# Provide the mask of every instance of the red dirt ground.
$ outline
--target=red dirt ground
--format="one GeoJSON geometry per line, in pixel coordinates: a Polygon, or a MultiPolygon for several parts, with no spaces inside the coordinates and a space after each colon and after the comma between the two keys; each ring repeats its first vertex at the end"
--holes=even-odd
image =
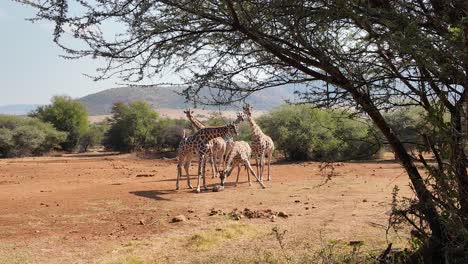
{"type": "MultiPolygon", "coordinates": [[[[249,188],[244,172],[241,173],[241,184],[236,187],[228,185],[224,191],[216,192],[207,191],[199,194],[187,189],[186,179],[182,178],[180,191],[175,191],[176,164],[174,160],[142,159],[132,155],[114,155],[110,153],[93,153],[82,155],[66,155],[59,157],[44,157],[0,160],[0,263],[117,263],[110,261],[123,256],[144,254],[143,259],[167,262],[190,262],[196,254],[209,255],[224,241],[218,241],[204,250],[187,249],[185,240],[196,234],[205,234],[211,227],[240,222],[251,229],[231,239],[237,243],[274,244],[267,231],[276,226],[287,231],[287,242],[294,246],[334,239],[346,243],[351,240],[362,240],[371,248],[380,249],[386,245],[385,233],[393,186],[398,185],[403,195],[410,195],[407,177],[400,165],[392,161],[381,161],[346,163],[335,165],[335,175],[326,184],[324,175],[319,170],[320,163],[277,163],[272,166],[272,182],[265,182],[268,188],[262,189],[254,181],[249,188]],[[236,208],[242,209],[283,211],[290,215],[287,219],[277,218],[274,223],[268,219],[242,219],[236,222],[223,215],[208,216],[212,208],[228,213],[236,208]],[[182,214],[188,218],[186,222],[170,223],[173,217],[182,214]],[[249,235],[253,230],[260,233],[253,237],[249,235]]],[[[209,177],[208,181],[211,187],[220,181],[209,177]]],[[[193,166],[190,173],[195,173],[197,167],[193,166]]],[[[234,174],[227,182],[235,180],[234,174]]],[[[192,185],[197,183],[192,176],[192,185]]]]}

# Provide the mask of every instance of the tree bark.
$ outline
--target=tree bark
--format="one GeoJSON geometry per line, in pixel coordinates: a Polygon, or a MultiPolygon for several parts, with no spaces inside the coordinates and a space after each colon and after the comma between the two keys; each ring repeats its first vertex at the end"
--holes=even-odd
{"type": "Polygon", "coordinates": [[[451,148],[452,151],[450,157],[453,172],[456,176],[458,187],[459,198],[461,214],[463,218],[464,222],[464,226],[468,229],[468,177],[466,169],[466,157],[464,151],[464,137],[462,125],[461,111],[463,111],[463,104],[461,104],[456,107],[455,111],[451,112],[452,133],[451,148]]]}
{"type": "Polygon", "coordinates": [[[347,89],[359,105],[361,105],[363,109],[369,116],[375,124],[385,136],[398,158],[400,162],[406,171],[414,188],[422,209],[422,213],[425,215],[432,232],[433,239],[439,243],[442,242],[443,236],[442,234],[443,226],[440,220],[430,192],[429,191],[424,183],[423,179],[403,145],[391,129],[377,108],[372,102],[370,97],[361,93],[354,88],[351,83],[347,83],[347,89]]]}

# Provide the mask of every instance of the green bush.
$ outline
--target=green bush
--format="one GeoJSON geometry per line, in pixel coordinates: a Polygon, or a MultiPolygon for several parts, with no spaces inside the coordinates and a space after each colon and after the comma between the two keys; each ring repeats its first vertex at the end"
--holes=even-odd
{"type": "Polygon", "coordinates": [[[128,104],[120,103],[113,104],[112,112],[112,116],[110,120],[110,129],[106,132],[103,144],[106,148],[113,150],[125,152],[130,152],[146,148],[157,147],[157,139],[159,115],[158,113],[154,111],[148,103],[140,101],[136,101],[128,104]]]}
{"type": "Polygon", "coordinates": [[[109,123],[105,121],[93,124],[90,125],[88,130],[80,137],[80,139],[79,143],[81,151],[86,151],[91,147],[95,147],[101,145],[103,140],[106,133],[109,128],[109,123]]]}
{"type": "Polygon", "coordinates": [[[15,157],[35,155],[41,155],[57,147],[66,140],[67,133],[57,131],[51,124],[43,122],[34,118],[24,118],[13,116],[8,116],[0,115],[0,157],[15,157]]]}
{"type": "MultiPolygon", "coordinates": [[[[1,127],[3,128],[0,128],[0,155],[1,157],[5,157],[10,156],[11,151],[14,147],[14,143],[13,138],[14,133],[11,129],[5,128],[1,127]]],[[[1,120],[2,116],[0,116],[1,120]]]]}
{"type": "Polygon", "coordinates": [[[45,122],[52,123],[57,130],[68,133],[67,140],[61,144],[63,149],[69,151],[75,150],[79,143],[80,137],[88,130],[88,114],[84,105],[68,96],[56,96],[52,98],[52,103],[49,105],[39,107],[29,115],[45,122]]]}
{"type": "Polygon", "coordinates": [[[297,160],[339,161],[357,159],[370,159],[380,148],[380,142],[373,129],[365,120],[359,119],[352,119],[345,113],[339,111],[314,109],[306,105],[299,105],[293,106],[285,105],[271,111],[258,119],[258,123],[262,128],[265,133],[272,137],[277,149],[283,151],[287,159],[297,160]]]}
{"type": "Polygon", "coordinates": [[[184,129],[187,129],[190,125],[187,120],[179,119],[175,119],[165,118],[158,121],[157,145],[157,149],[160,150],[168,149],[169,150],[176,150],[179,145],[180,141],[182,140],[183,134],[184,129]]]}
{"type": "Polygon", "coordinates": [[[450,121],[447,113],[441,112],[438,113],[433,117],[427,115],[427,111],[419,107],[404,107],[384,114],[384,117],[392,129],[402,141],[406,149],[411,152],[415,150],[419,152],[430,151],[426,141],[426,135],[433,139],[434,142],[430,142],[439,150],[440,150],[443,157],[447,158],[450,151],[448,148],[449,139],[443,131],[445,129],[449,129],[450,125],[450,121]]]}
{"type": "Polygon", "coordinates": [[[220,112],[211,112],[209,115],[207,120],[203,122],[206,126],[221,126],[225,125],[229,122],[233,120],[223,116],[220,112]]]}
{"type": "Polygon", "coordinates": [[[251,128],[250,124],[246,121],[239,123],[239,134],[236,139],[236,140],[240,140],[245,141],[249,143],[251,142],[251,128]]]}

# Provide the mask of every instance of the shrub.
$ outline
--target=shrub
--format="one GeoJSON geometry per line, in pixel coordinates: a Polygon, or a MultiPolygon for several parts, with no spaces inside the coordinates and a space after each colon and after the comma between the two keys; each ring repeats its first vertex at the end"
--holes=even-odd
{"type": "Polygon", "coordinates": [[[66,138],[66,133],[57,131],[52,125],[33,118],[24,118],[13,116],[4,116],[0,115],[0,157],[13,157],[35,155],[40,155],[58,147],[66,138]]]}
{"type": "Polygon", "coordinates": [[[129,152],[145,148],[157,147],[157,138],[159,114],[153,110],[148,103],[140,101],[135,101],[128,104],[119,103],[114,104],[112,111],[112,116],[110,120],[110,127],[105,136],[103,144],[106,148],[118,151],[129,152]]]}
{"type": "Polygon", "coordinates": [[[38,107],[35,111],[30,114],[31,117],[35,117],[45,122],[52,123],[55,128],[60,131],[67,132],[68,135],[66,141],[61,144],[63,149],[69,151],[73,151],[78,146],[80,137],[88,130],[88,114],[84,105],[68,96],[56,96],[52,98],[52,103],[49,105],[38,107]]]}
{"type": "MultiPolygon", "coordinates": [[[[0,156],[2,157],[6,157],[10,153],[14,146],[13,136],[14,134],[12,130],[7,128],[2,128],[4,127],[0,128],[0,156]]],[[[1,119],[1,115],[0,117],[1,119]]]]}
{"type": "Polygon", "coordinates": [[[39,148],[41,144],[45,141],[45,133],[36,127],[34,126],[26,125],[15,128],[13,131],[13,135],[12,139],[15,145],[15,147],[12,152],[14,156],[28,156],[33,154],[35,150],[39,148]]]}
{"type": "Polygon", "coordinates": [[[380,143],[372,128],[365,120],[359,119],[352,119],[345,113],[334,110],[324,110],[314,109],[309,106],[303,105],[299,105],[293,106],[285,105],[271,111],[258,119],[258,123],[262,128],[266,134],[270,135],[275,143],[277,149],[283,151],[286,157],[292,160],[301,160],[338,161],[356,159],[370,159],[380,148],[380,143]]]}
{"type": "Polygon", "coordinates": [[[442,130],[449,127],[449,119],[446,113],[442,112],[436,117],[428,116],[426,111],[419,107],[404,107],[385,114],[384,117],[392,129],[402,141],[406,149],[411,152],[416,151],[422,152],[426,151],[430,151],[426,141],[426,136],[432,138],[434,142],[431,142],[441,153],[443,157],[447,158],[450,151],[448,148],[449,139],[442,130]]]}
{"type": "Polygon", "coordinates": [[[106,133],[109,128],[109,124],[105,121],[103,122],[92,124],[90,125],[88,130],[80,137],[80,143],[79,143],[81,151],[86,151],[91,147],[95,147],[102,144],[102,142],[106,133]]]}
{"type": "Polygon", "coordinates": [[[251,141],[251,129],[250,125],[246,120],[245,122],[241,122],[239,125],[239,134],[236,140],[240,140],[245,141],[250,143],[251,141]]]}
{"type": "Polygon", "coordinates": [[[187,120],[179,119],[173,119],[165,118],[160,120],[158,124],[157,143],[157,149],[160,150],[167,149],[172,150],[176,150],[184,134],[184,129],[187,129],[189,127],[189,123],[187,120]]]}
{"type": "Polygon", "coordinates": [[[209,115],[207,120],[203,122],[206,126],[221,126],[225,125],[229,122],[233,120],[223,116],[220,112],[211,112],[209,115]]]}

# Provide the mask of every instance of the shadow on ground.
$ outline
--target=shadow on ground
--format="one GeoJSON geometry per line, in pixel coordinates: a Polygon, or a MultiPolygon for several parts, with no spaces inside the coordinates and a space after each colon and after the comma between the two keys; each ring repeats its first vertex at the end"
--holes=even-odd
{"type": "Polygon", "coordinates": [[[158,201],[169,201],[172,199],[168,199],[163,197],[162,196],[175,193],[177,191],[173,190],[146,190],[144,191],[136,191],[128,192],[131,194],[142,197],[152,199],[158,201]]]}

